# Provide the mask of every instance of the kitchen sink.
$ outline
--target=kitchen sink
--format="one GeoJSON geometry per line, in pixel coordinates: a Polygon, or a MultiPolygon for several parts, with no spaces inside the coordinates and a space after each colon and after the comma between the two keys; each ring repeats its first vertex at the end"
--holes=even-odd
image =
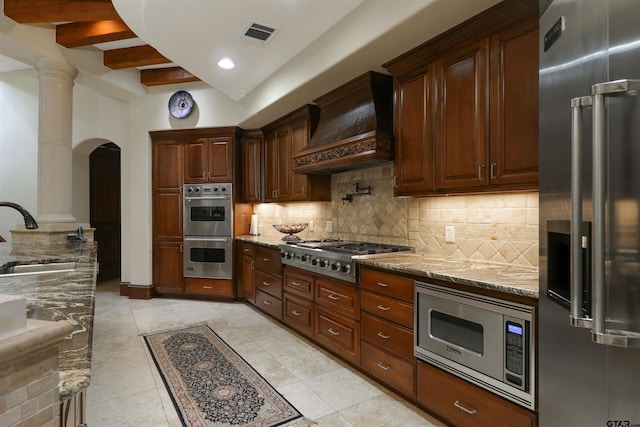
{"type": "Polygon", "coordinates": [[[29,264],[20,264],[11,266],[0,270],[0,278],[5,277],[39,274],[69,272],[76,270],[76,262],[50,262],[52,263],[29,264]]]}

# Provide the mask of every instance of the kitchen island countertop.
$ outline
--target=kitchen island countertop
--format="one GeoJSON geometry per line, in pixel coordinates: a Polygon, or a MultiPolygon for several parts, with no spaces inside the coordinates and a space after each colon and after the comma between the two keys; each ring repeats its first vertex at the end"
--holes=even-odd
{"type": "Polygon", "coordinates": [[[26,298],[27,308],[27,318],[32,319],[54,321],[67,320],[74,328],[70,337],[64,340],[60,347],[59,366],[59,389],[61,403],[89,387],[90,375],[96,277],[97,247],[95,243],[77,243],[42,245],[16,245],[12,246],[7,243],[0,243],[0,270],[13,265],[72,261],[76,263],[75,271],[0,277],[0,294],[21,295],[26,298]]]}
{"type": "Polygon", "coordinates": [[[461,260],[436,257],[421,253],[387,253],[383,254],[356,256],[354,260],[360,264],[408,274],[429,279],[438,279],[464,285],[532,298],[538,299],[538,269],[533,267],[519,266],[472,260],[461,260]]]}

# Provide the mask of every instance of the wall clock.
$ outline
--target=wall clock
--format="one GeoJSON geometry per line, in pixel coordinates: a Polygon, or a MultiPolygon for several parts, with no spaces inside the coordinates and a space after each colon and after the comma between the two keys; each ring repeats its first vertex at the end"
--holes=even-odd
{"type": "Polygon", "coordinates": [[[191,112],[193,108],[194,104],[193,98],[189,92],[185,91],[177,91],[171,96],[169,100],[168,107],[170,114],[174,117],[180,119],[187,117],[191,112]]]}

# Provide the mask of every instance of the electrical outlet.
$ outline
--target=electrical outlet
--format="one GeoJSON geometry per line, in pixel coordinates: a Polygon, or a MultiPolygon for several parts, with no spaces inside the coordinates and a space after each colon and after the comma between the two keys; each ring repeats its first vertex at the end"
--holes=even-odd
{"type": "Polygon", "coordinates": [[[333,232],[333,221],[326,221],[325,230],[327,232],[333,232]]]}
{"type": "Polygon", "coordinates": [[[308,228],[310,232],[313,232],[314,230],[314,221],[309,221],[308,224],[308,228]]]}
{"type": "Polygon", "coordinates": [[[455,231],[454,226],[445,226],[445,242],[450,243],[454,243],[455,241],[455,231]]]}

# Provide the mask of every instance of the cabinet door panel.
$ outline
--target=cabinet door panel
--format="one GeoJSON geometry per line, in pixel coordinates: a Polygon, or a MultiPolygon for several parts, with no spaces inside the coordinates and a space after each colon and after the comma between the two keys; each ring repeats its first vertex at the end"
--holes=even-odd
{"type": "Polygon", "coordinates": [[[165,189],[173,189],[180,188],[183,183],[183,144],[179,141],[171,142],[153,143],[153,173],[154,189],[158,190],[165,189]]]}
{"type": "Polygon", "coordinates": [[[428,193],[435,189],[434,176],[434,154],[433,101],[432,95],[433,75],[431,67],[425,73],[415,77],[400,81],[396,88],[398,96],[396,109],[397,113],[397,135],[395,155],[395,168],[396,182],[395,195],[412,195],[428,193]]]}
{"type": "Polygon", "coordinates": [[[262,135],[248,135],[243,138],[242,147],[242,190],[243,202],[250,203],[260,202],[262,197],[261,190],[262,162],[262,135]]]}
{"type": "Polygon", "coordinates": [[[277,196],[276,192],[278,188],[279,165],[278,162],[278,148],[276,135],[275,133],[271,133],[266,136],[264,144],[264,150],[263,154],[264,164],[264,183],[265,191],[264,198],[266,202],[270,202],[277,201],[277,196]]]}
{"type": "Polygon", "coordinates": [[[492,36],[491,53],[491,80],[496,83],[492,85],[491,108],[491,163],[490,167],[491,185],[507,185],[528,184],[533,188],[537,187],[538,179],[538,31],[534,22],[532,29],[530,25],[492,36]]]}
{"type": "Polygon", "coordinates": [[[162,293],[184,293],[183,263],[183,253],[181,249],[182,242],[154,242],[153,247],[153,283],[157,292],[162,293]]]}
{"type": "Polygon", "coordinates": [[[361,345],[361,365],[363,369],[392,387],[408,396],[414,396],[415,384],[415,373],[416,369],[415,364],[399,358],[363,341],[361,345]]]}
{"type": "Polygon", "coordinates": [[[207,159],[207,138],[200,138],[185,144],[184,180],[188,183],[204,183],[207,181],[206,174],[208,170],[207,159]]]}
{"type": "Polygon", "coordinates": [[[291,155],[292,151],[292,132],[290,127],[276,131],[277,147],[277,152],[278,166],[277,177],[278,183],[276,196],[277,200],[283,201],[290,200],[291,196],[292,180],[292,159],[291,155]]]}
{"type": "Polygon", "coordinates": [[[487,41],[483,41],[454,50],[439,61],[439,108],[436,143],[437,181],[437,189],[485,187],[488,183],[487,146],[487,88],[488,84],[487,61],[487,41]]]}
{"type": "Polygon", "coordinates": [[[223,137],[221,138],[210,138],[208,145],[208,164],[209,182],[233,182],[233,142],[231,138],[227,137],[223,137]]]}

